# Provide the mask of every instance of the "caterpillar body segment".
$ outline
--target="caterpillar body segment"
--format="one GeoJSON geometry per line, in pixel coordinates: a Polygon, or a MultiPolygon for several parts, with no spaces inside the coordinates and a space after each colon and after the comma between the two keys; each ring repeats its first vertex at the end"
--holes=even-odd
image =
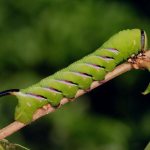
{"type": "Polygon", "coordinates": [[[90,87],[93,81],[100,81],[104,79],[106,74],[114,69],[118,65],[129,58],[133,54],[137,54],[142,51],[144,51],[147,47],[147,38],[146,34],[143,30],[137,29],[133,29],[131,30],[125,30],[121,31],[113,36],[94,52],[84,57],[80,60],[70,65],[66,68],[61,70],[50,76],[42,80],[38,83],[28,88],[13,92],[13,95],[16,95],[18,99],[18,103],[15,114],[15,119],[19,121],[24,123],[28,123],[32,121],[33,113],[39,108],[49,103],[54,107],[59,105],[60,101],[64,98],[70,99],[74,98],[78,90],[82,89],[83,90],[88,90],[90,87]]]}
{"type": "Polygon", "coordinates": [[[72,71],[62,71],[62,73],[61,71],[59,75],[59,73],[55,75],[54,74],[54,78],[57,80],[61,80],[68,81],[70,82],[78,85],[78,89],[82,89],[85,90],[89,88],[92,83],[93,79],[92,81],[92,77],[86,74],[78,72],[72,71]]]}
{"type": "Polygon", "coordinates": [[[47,104],[48,104],[48,103],[47,99],[45,99],[39,96],[37,96],[30,94],[25,94],[22,92],[18,92],[13,94],[16,95],[19,100],[18,101],[18,105],[16,106],[15,113],[15,120],[19,121],[26,124],[32,121],[33,115],[36,110],[41,107],[47,104]]]}

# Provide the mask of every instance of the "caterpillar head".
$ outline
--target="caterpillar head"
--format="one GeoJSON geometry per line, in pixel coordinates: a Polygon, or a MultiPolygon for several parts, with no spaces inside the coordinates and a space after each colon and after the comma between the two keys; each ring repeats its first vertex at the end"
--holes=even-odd
{"type": "Polygon", "coordinates": [[[116,58],[116,62],[120,62],[121,59],[122,61],[122,57],[125,61],[126,60],[133,54],[137,55],[139,53],[146,50],[147,48],[147,36],[145,31],[144,30],[136,29],[128,30],[130,29],[121,31],[113,36],[106,42],[102,45],[102,48],[106,49],[111,48],[118,50],[119,53],[118,54],[116,58]]]}
{"type": "Polygon", "coordinates": [[[141,30],[141,50],[143,51],[147,49],[148,47],[148,42],[146,32],[143,30],[141,30]]]}

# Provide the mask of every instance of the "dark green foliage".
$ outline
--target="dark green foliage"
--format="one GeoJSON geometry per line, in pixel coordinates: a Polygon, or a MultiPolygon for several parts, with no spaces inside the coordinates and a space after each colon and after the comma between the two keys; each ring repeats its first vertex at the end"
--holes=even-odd
{"type": "MultiPolygon", "coordinates": [[[[67,0],[0,0],[0,90],[12,88],[23,88],[33,84],[45,77],[66,66],[96,49],[113,34],[121,30],[129,28],[141,28],[145,30],[150,37],[150,27],[149,29],[150,20],[144,8],[139,6],[146,1],[135,1],[111,0],[107,1],[101,0],[77,0],[75,1],[67,0]]],[[[150,139],[150,126],[149,95],[145,96],[141,94],[148,82],[149,76],[149,72],[143,71],[132,71],[108,83],[86,95],[84,103],[82,105],[83,97],[77,103],[77,107],[74,102],[72,106],[68,105],[61,111],[51,114],[47,118],[41,119],[28,127],[13,135],[9,139],[15,143],[25,145],[33,150],[66,149],[82,150],[87,149],[92,150],[96,149],[105,150],[142,150],[150,139]],[[87,104],[88,105],[87,112],[83,107],[87,104]],[[106,120],[113,120],[113,123],[106,120]],[[85,119],[84,115],[89,118],[85,119]],[[100,133],[96,131],[101,130],[100,133]]],[[[14,108],[16,104],[15,98],[9,97],[1,99],[0,106],[0,127],[4,126],[13,120],[14,108]]],[[[145,7],[150,6],[145,4],[145,7]]]]}

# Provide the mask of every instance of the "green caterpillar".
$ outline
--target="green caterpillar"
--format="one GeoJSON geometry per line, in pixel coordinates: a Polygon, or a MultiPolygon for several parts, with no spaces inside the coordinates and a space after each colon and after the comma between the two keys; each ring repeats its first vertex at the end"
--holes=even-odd
{"type": "Polygon", "coordinates": [[[38,83],[27,88],[19,90],[15,89],[4,91],[0,93],[0,96],[9,95],[9,94],[17,96],[18,100],[18,104],[15,111],[15,119],[26,124],[32,121],[33,113],[39,108],[49,103],[50,105],[54,107],[58,106],[63,98],[73,99],[79,89],[85,90],[89,89],[93,81],[100,81],[104,79],[106,74],[114,69],[118,65],[129,58],[134,54],[136,55],[142,51],[146,50],[147,46],[147,37],[145,31],[139,29],[135,29],[129,30],[130,29],[121,31],[113,36],[107,41],[98,49],[94,52],[90,54],[78,61],[70,65],[66,68],[61,70],[50,76],[42,80],[38,83]]]}

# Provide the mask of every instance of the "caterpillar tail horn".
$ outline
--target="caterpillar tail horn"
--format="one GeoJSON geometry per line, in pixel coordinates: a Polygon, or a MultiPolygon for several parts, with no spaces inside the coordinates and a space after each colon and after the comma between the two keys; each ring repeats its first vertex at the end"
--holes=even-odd
{"type": "Polygon", "coordinates": [[[0,93],[0,97],[6,96],[9,95],[13,95],[14,92],[19,92],[19,89],[8,89],[10,90],[1,91],[0,93]]]}

